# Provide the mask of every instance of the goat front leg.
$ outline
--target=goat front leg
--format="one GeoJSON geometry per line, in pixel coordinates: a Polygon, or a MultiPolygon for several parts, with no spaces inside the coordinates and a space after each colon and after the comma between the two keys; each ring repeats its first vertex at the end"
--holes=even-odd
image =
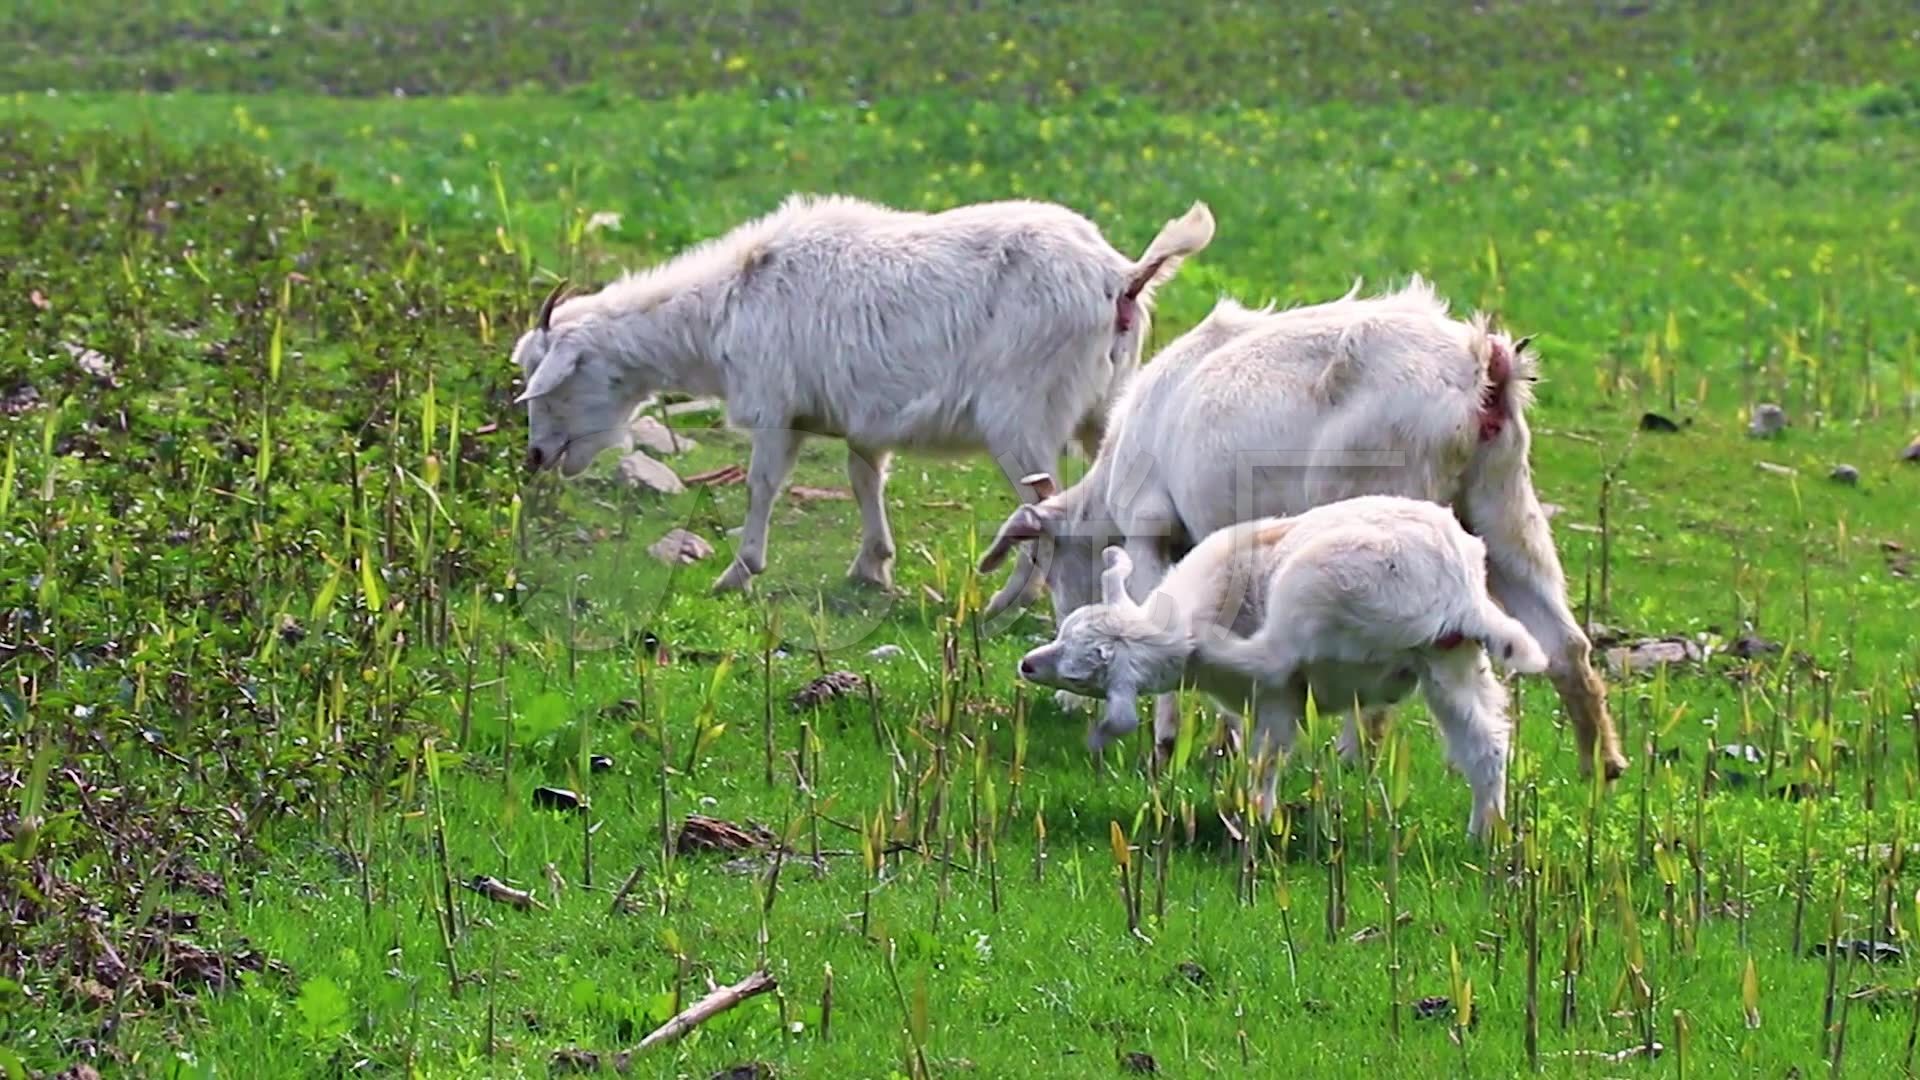
{"type": "Polygon", "coordinates": [[[1567,604],[1564,572],[1555,549],[1550,527],[1532,486],[1526,456],[1528,442],[1524,426],[1516,423],[1507,443],[1489,450],[1469,478],[1461,507],[1463,522],[1487,544],[1488,590],[1496,602],[1534,637],[1550,658],[1548,674],[1576,732],[1581,773],[1591,776],[1597,757],[1607,779],[1617,779],[1628,767],[1609,711],[1606,685],[1591,663],[1591,644],[1567,604]]]}
{"type": "Polygon", "coordinates": [[[764,571],[769,523],[775,499],[784,486],[796,462],[802,437],[795,431],[779,428],[754,430],[748,473],[748,511],[740,543],[732,562],[712,586],[713,593],[750,591],[752,577],[764,571]]]}
{"type": "MultiPolygon", "coordinates": [[[[1042,544],[1052,544],[1049,538],[1019,545],[1015,552],[1015,563],[1006,581],[985,606],[983,612],[993,612],[985,628],[991,634],[1017,618],[1024,608],[1039,598],[1046,588],[1045,575],[1031,549],[1042,544]]],[[[1037,473],[1046,472],[1052,482],[1058,484],[1057,461],[1048,453],[1027,446],[995,452],[994,457],[1021,503],[1033,503],[1041,501],[1037,492],[1020,481],[1037,473]]],[[[1064,707],[1072,708],[1059,695],[1067,692],[1061,691],[1056,697],[1064,707]]]]}
{"type": "Polygon", "coordinates": [[[850,485],[862,516],[862,542],[860,551],[847,573],[856,582],[891,592],[895,550],[886,513],[884,494],[891,453],[885,449],[870,449],[849,443],[847,466],[850,485]]]}

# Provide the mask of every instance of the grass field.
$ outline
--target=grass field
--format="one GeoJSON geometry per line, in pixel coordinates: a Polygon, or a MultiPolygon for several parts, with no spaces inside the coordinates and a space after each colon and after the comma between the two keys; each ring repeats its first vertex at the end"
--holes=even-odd
{"type": "MultiPolygon", "coordinates": [[[[1910,1076],[1920,1022],[1920,895],[1908,858],[1920,802],[1919,465],[1898,458],[1920,427],[1920,38],[1895,4],[1361,4],[1346,8],[892,3],[854,17],[836,5],[574,5],[562,13],[405,4],[376,19],[249,0],[221,5],[21,5],[3,25],[20,45],[0,80],[0,1073],[147,1076],[537,1076],[630,1048],[685,1004],[764,967],[779,987],[630,1062],[633,1075],[926,1076],[1357,1075],[1390,1068],[1478,1075],[1910,1076]],[[507,351],[556,275],[601,282],[771,208],[790,190],[842,190],[924,209],[1016,194],[1068,202],[1130,252],[1197,197],[1211,203],[1220,234],[1160,295],[1155,346],[1194,324],[1221,294],[1287,306],[1427,275],[1456,303],[1540,336],[1533,467],[1579,607],[1607,642],[1685,636],[1707,658],[1609,677],[1633,768],[1604,791],[1578,776],[1570,731],[1545,680],[1524,679],[1512,805],[1525,835],[1482,850],[1463,836],[1467,795],[1415,702],[1364,768],[1339,765],[1326,716],[1284,777],[1281,833],[1235,840],[1237,759],[1214,753],[1215,714],[1198,698],[1180,767],[1151,777],[1144,736],[1091,761],[1076,717],[1013,678],[1014,660],[1051,630],[1044,603],[1000,635],[975,635],[973,555],[1014,504],[989,459],[900,458],[890,490],[900,594],[881,598],[843,581],[860,533],[836,443],[813,443],[774,519],[768,569],[751,600],[707,596],[745,510],[740,485],[659,496],[622,487],[611,455],[571,486],[521,476],[526,431],[507,351]],[[679,850],[688,814],[771,830],[751,851],[679,850]],[[645,550],[674,526],[708,538],[714,558],[670,571],[645,550]],[[807,709],[788,699],[820,674],[846,669],[865,686],[807,709]],[[1776,439],[1747,436],[1757,402],[1792,418],[1776,439]],[[485,875],[532,894],[525,910],[466,886],[485,875]],[[541,786],[583,794],[585,811],[543,807],[541,786]]],[[[683,477],[746,461],[745,439],[699,411],[672,418],[697,447],[666,459],[683,477]]]]}

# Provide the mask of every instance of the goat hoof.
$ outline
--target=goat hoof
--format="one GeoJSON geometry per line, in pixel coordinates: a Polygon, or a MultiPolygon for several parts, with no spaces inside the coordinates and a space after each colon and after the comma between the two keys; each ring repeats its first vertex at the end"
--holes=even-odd
{"type": "Polygon", "coordinates": [[[711,591],[714,595],[733,593],[747,594],[751,592],[753,574],[743,564],[736,560],[713,583],[711,591]]]}
{"type": "Polygon", "coordinates": [[[1171,766],[1175,747],[1175,739],[1156,739],[1153,750],[1152,762],[1155,774],[1162,774],[1171,766]]]}
{"type": "Polygon", "coordinates": [[[890,562],[878,566],[857,562],[849,569],[848,577],[854,584],[875,589],[883,593],[892,593],[894,589],[892,578],[892,566],[890,562]]]}

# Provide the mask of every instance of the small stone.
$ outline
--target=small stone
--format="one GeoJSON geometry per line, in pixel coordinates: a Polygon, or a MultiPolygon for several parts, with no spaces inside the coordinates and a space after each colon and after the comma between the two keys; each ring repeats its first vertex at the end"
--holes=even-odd
{"type": "Polygon", "coordinates": [[[671,565],[688,565],[711,557],[714,553],[712,546],[699,535],[676,527],[648,548],[648,553],[661,562],[671,565]]]}
{"type": "Polygon", "coordinates": [[[601,773],[611,770],[614,766],[614,761],[609,755],[596,754],[590,756],[590,772],[595,773],[601,773]]]}
{"type": "Polygon", "coordinates": [[[693,440],[679,434],[652,415],[642,415],[633,422],[631,429],[636,447],[653,454],[662,456],[685,452],[696,448],[698,444],[693,440]]]}
{"type": "Polygon", "coordinates": [[[1782,648],[1780,644],[1750,633],[1745,633],[1736,638],[1728,650],[1735,656],[1744,659],[1750,659],[1779,653],[1782,648]]]}
{"type": "Polygon", "coordinates": [[[1858,469],[1851,465],[1843,463],[1835,466],[1830,474],[1830,479],[1843,484],[1851,486],[1858,484],[1860,477],[1858,469]]]}
{"type": "Polygon", "coordinates": [[[1750,417],[1749,432],[1753,437],[1768,438],[1773,437],[1786,427],[1788,422],[1786,413],[1779,405],[1772,403],[1762,403],[1755,406],[1750,417]]]}
{"type": "Polygon", "coordinates": [[[1788,477],[1796,476],[1798,471],[1788,466],[1765,461],[1758,461],[1755,466],[1758,470],[1774,475],[1788,477]]]}
{"type": "Polygon", "coordinates": [[[1642,431],[1665,433],[1676,433],[1681,430],[1681,426],[1670,418],[1654,412],[1645,412],[1640,420],[1639,426],[1642,431]]]}
{"type": "Polygon", "coordinates": [[[852,493],[847,489],[815,487],[804,485],[791,485],[786,493],[790,499],[804,504],[817,501],[843,501],[852,499],[852,493]]]}
{"type": "Polygon", "coordinates": [[[726,404],[723,399],[711,397],[703,397],[670,404],[665,407],[666,414],[671,417],[687,415],[723,412],[726,404]]]}
{"type": "Polygon", "coordinates": [[[681,494],[685,489],[684,484],[672,469],[650,457],[646,453],[637,451],[626,455],[619,463],[620,479],[630,487],[648,489],[664,495],[681,494]]]}
{"type": "Polygon", "coordinates": [[[1139,1051],[1130,1051],[1123,1055],[1121,1061],[1122,1068],[1127,1072],[1145,1074],[1157,1074],[1159,1070],[1157,1062],[1150,1054],[1139,1051]]]}
{"type": "Polygon", "coordinates": [[[873,659],[885,661],[903,655],[904,651],[901,647],[895,644],[883,644],[871,650],[868,655],[873,659]]]}
{"type": "Polygon", "coordinates": [[[1900,455],[1901,459],[1908,462],[1920,463],[1920,436],[1916,436],[1908,445],[1900,455]]]}
{"type": "Polygon", "coordinates": [[[792,695],[790,703],[795,711],[816,707],[830,700],[856,692],[864,688],[864,680],[858,674],[847,671],[835,671],[817,677],[792,695]]]}
{"type": "Polygon", "coordinates": [[[62,341],[61,345],[75,361],[81,370],[104,383],[115,385],[113,363],[101,352],[81,344],[62,341]]]}

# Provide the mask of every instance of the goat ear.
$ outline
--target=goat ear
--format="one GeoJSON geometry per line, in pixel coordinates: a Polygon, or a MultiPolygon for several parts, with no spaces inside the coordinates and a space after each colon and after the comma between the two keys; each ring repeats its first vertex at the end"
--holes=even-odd
{"type": "Polygon", "coordinates": [[[996,569],[1017,544],[1039,539],[1049,534],[1047,514],[1035,504],[1023,504],[1007,519],[982,557],[978,569],[980,573],[989,573],[996,569]]]}
{"type": "Polygon", "coordinates": [[[537,318],[537,327],[542,333],[550,330],[551,317],[555,308],[562,299],[569,282],[567,278],[562,278],[545,298],[539,310],[537,318]]]}
{"type": "Polygon", "coordinates": [[[523,393],[514,401],[517,405],[551,392],[575,372],[580,355],[579,347],[562,342],[549,351],[533,372],[523,393]]]}
{"type": "Polygon", "coordinates": [[[1104,569],[1101,575],[1101,581],[1103,601],[1110,605],[1125,606],[1131,602],[1125,585],[1132,569],[1131,560],[1119,546],[1109,546],[1103,550],[1104,569]]]}
{"type": "Polygon", "coordinates": [[[1530,334],[1522,337],[1512,343],[1512,351],[1517,356],[1523,353],[1534,339],[1534,335],[1530,334]]]}

